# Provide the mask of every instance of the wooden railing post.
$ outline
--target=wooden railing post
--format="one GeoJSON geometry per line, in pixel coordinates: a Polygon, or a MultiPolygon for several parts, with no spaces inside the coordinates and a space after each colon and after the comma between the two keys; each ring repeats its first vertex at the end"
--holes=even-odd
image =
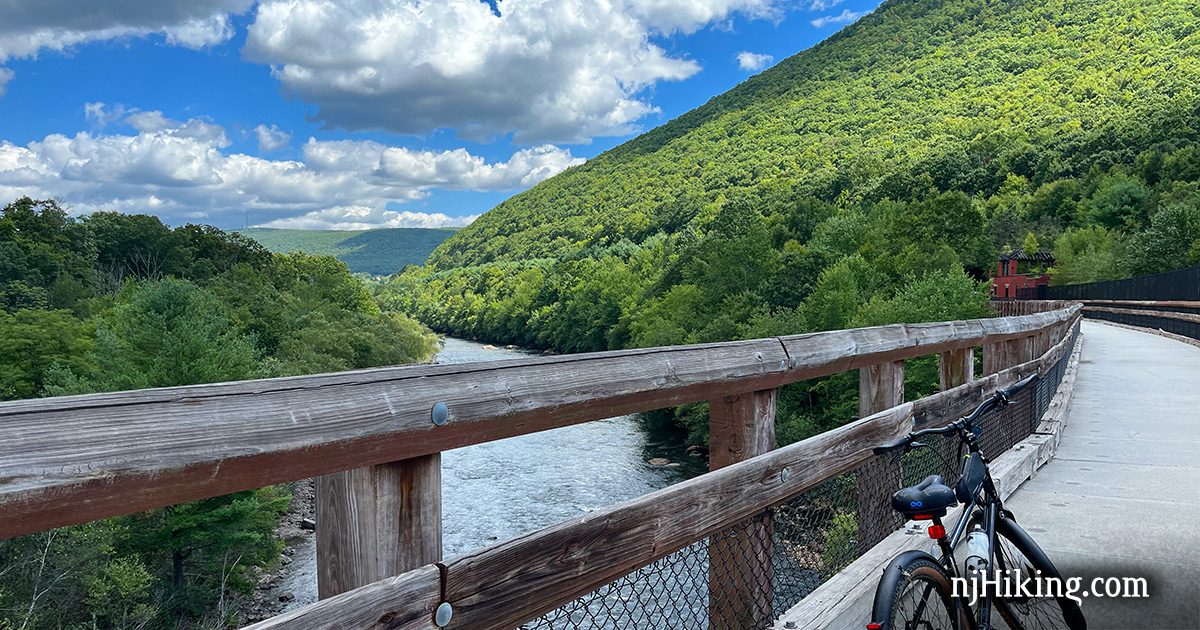
{"type": "MultiPolygon", "coordinates": [[[[974,380],[974,346],[945,352],[939,354],[940,390],[945,391],[961,385],[969,383],[974,380]]],[[[936,439],[932,442],[939,445],[942,462],[955,462],[957,456],[958,444],[958,439],[936,439]]],[[[941,472],[948,482],[952,482],[957,472],[954,468],[955,464],[943,467],[941,472]]]]}
{"type": "Polygon", "coordinates": [[[1031,360],[1035,357],[1033,352],[1034,348],[1033,337],[1029,336],[1024,336],[1006,342],[1008,347],[1006,352],[1008,363],[1001,368],[1002,369],[1023,363],[1031,360]]]}
{"type": "Polygon", "coordinates": [[[961,349],[943,352],[939,354],[940,389],[943,391],[974,380],[974,347],[968,347],[961,349]]]}
{"type": "Polygon", "coordinates": [[[983,345],[982,356],[982,372],[981,376],[987,376],[1001,371],[1007,367],[1010,363],[1008,356],[1009,347],[1007,342],[1002,341],[1000,342],[988,343],[983,345]]]}
{"type": "MultiPolygon", "coordinates": [[[[888,499],[891,493],[900,488],[901,468],[900,462],[890,457],[880,457],[870,461],[860,469],[858,483],[858,510],[857,514],[858,534],[858,549],[863,550],[876,544],[888,535],[895,517],[888,499]]],[[[859,416],[863,418],[904,403],[904,360],[899,360],[866,367],[859,370],[859,416]]]]}
{"type": "MultiPolygon", "coordinates": [[[[769,513],[763,513],[732,532],[714,534],[709,544],[709,630],[737,630],[768,627],[773,620],[773,520],[769,513]]],[[[775,448],[775,431],[774,426],[776,390],[771,389],[711,400],[709,418],[709,468],[714,470],[767,453],[775,448]]]]}
{"type": "Polygon", "coordinates": [[[441,560],[441,483],[440,452],[429,455],[326,475],[317,478],[316,491],[318,598],[323,599],[441,560]]]}

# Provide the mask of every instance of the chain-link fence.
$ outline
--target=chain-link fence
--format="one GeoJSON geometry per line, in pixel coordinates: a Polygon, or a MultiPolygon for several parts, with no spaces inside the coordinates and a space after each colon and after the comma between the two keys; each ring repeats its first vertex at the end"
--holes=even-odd
{"type": "MultiPolygon", "coordinates": [[[[521,626],[527,630],[709,628],[732,629],[769,628],[777,615],[785,612],[904,523],[900,515],[890,508],[889,496],[903,485],[914,485],[930,474],[940,474],[953,485],[961,455],[958,437],[926,439],[932,448],[913,450],[899,459],[892,455],[874,457],[853,471],[836,477],[792,499],[633,572],[538,619],[521,626]]],[[[982,444],[985,454],[993,459],[1035,431],[1062,379],[1075,339],[1073,335],[1067,353],[1032,387],[1024,389],[1005,409],[984,418],[982,444]]]]}

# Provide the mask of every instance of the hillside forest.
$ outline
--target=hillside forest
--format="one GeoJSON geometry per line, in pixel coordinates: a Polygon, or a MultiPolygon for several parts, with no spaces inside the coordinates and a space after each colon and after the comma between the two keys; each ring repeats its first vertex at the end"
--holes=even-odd
{"type": "MultiPolygon", "coordinates": [[[[337,371],[428,360],[437,349],[437,337],[408,316],[381,308],[363,283],[352,276],[344,263],[328,256],[271,253],[250,239],[208,226],[187,225],[170,229],[153,216],[98,212],[82,218],[71,217],[55,202],[19,198],[0,211],[0,400],[147,388],[337,371]]],[[[273,534],[290,499],[287,486],[274,486],[0,541],[0,629],[117,628],[222,628],[237,623],[237,598],[252,589],[253,569],[277,563],[282,545],[273,534]]]]}
{"type": "MultiPolygon", "coordinates": [[[[824,42],[793,56],[704,105],[504,202],[440,245],[424,267],[409,267],[379,288],[384,302],[445,333],[566,353],[784,335],[889,323],[971,318],[987,315],[987,272],[1004,252],[1050,250],[1055,258],[1054,283],[1090,282],[1159,272],[1200,263],[1200,10],[1194,3],[1115,0],[1003,1],[892,0],[824,42]]],[[[785,444],[840,425],[857,413],[854,373],[787,387],[780,395],[776,435],[785,444]]],[[[689,443],[706,442],[707,408],[702,404],[648,414],[652,427],[680,429],[689,443]]],[[[931,360],[908,362],[906,383],[910,397],[936,390],[937,375],[931,360]]]]}

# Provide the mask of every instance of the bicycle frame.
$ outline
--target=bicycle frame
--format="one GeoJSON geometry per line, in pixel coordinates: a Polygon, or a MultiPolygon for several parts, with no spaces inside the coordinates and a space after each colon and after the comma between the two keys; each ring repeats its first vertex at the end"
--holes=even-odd
{"type": "MultiPolygon", "coordinates": [[[[916,439],[927,435],[956,436],[967,449],[967,457],[960,472],[960,484],[964,479],[968,485],[980,484],[967,489],[973,493],[964,501],[963,512],[951,535],[947,537],[939,515],[914,516],[914,518],[931,520],[936,530],[931,528],[931,534],[936,533],[937,548],[927,555],[942,566],[952,581],[963,577],[955,561],[954,549],[967,535],[966,529],[973,520],[977,509],[982,511],[983,527],[988,543],[987,571],[997,570],[997,521],[1002,518],[1012,518],[1012,514],[1004,506],[991,474],[990,463],[982,451],[978,438],[982,431],[974,422],[990,412],[1006,406],[1015,394],[1038,379],[1036,372],[1008,388],[1000,390],[971,413],[941,428],[921,430],[872,450],[878,456],[900,448],[905,453],[914,448],[929,447],[916,439]],[[979,473],[976,464],[968,464],[976,454],[982,468],[982,478],[974,477],[979,473]]],[[[957,616],[956,626],[963,626],[959,630],[990,630],[994,595],[985,588],[981,594],[977,611],[972,611],[964,597],[953,597],[954,612],[957,616]]],[[[925,606],[923,602],[918,608],[918,617],[925,606]]],[[[926,554],[914,551],[909,553],[926,554]]]]}
{"type": "MultiPolygon", "coordinates": [[[[959,437],[968,447],[968,454],[979,453],[983,460],[986,472],[981,489],[983,501],[979,501],[979,493],[971,498],[971,502],[965,505],[963,512],[951,535],[936,539],[942,555],[935,557],[952,578],[962,577],[955,560],[954,550],[967,534],[966,529],[977,506],[984,511],[984,530],[987,536],[989,548],[987,561],[989,570],[995,566],[996,548],[996,519],[1005,514],[1002,500],[992,478],[988,460],[983,455],[974,434],[965,426],[959,429],[959,437]]],[[[980,600],[977,618],[961,598],[955,598],[955,609],[962,609],[959,618],[967,621],[968,627],[972,630],[990,630],[991,626],[990,621],[992,609],[991,595],[985,592],[980,600]]],[[[942,526],[941,518],[936,516],[931,519],[934,526],[942,526]]]]}

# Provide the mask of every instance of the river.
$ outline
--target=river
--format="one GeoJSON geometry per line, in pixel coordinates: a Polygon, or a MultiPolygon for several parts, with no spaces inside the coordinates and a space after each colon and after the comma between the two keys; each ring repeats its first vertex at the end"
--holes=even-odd
{"type": "MultiPolygon", "coordinates": [[[[676,445],[650,440],[634,416],[622,416],[446,451],[442,457],[443,510],[443,556],[449,558],[559,522],[596,509],[630,499],[704,472],[704,459],[690,457],[676,445]],[[679,466],[651,466],[648,459],[665,457],[679,466]]],[[[286,610],[316,601],[315,537],[310,534],[292,542],[291,565],[269,593],[271,597],[288,592],[295,598],[287,603],[286,610]]],[[[448,337],[436,361],[445,364],[511,359],[532,354],[526,351],[500,348],[448,337]]]]}

